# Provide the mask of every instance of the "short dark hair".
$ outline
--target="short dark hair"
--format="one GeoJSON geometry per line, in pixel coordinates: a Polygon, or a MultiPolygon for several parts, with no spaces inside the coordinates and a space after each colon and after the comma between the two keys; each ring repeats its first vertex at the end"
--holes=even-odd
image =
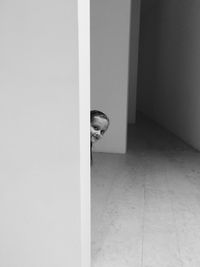
{"type": "Polygon", "coordinates": [[[90,115],[90,122],[93,122],[94,117],[98,116],[99,117],[106,119],[108,122],[109,124],[109,119],[107,115],[104,113],[100,111],[96,110],[91,110],[90,115]]]}

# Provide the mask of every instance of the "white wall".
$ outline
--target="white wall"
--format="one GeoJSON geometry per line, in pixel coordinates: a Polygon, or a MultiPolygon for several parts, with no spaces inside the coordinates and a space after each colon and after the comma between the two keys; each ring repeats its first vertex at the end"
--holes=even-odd
{"type": "Polygon", "coordinates": [[[79,131],[80,137],[80,176],[81,216],[81,267],[91,267],[91,189],[90,182],[91,184],[90,165],[90,0],[78,0],[78,29],[79,34],[78,38],[79,42],[79,117],[80,127],[79,131]]]}
{"type": "Polygon", "coordinates": [[[141,0],[132,0],[131,3],[131,22],[130,37],[129,68],[129,86],[128,107],[128,122],[133,124],[135,123],[136,115],[136,105],[137,85],[137,80],[138,60],[138,55],[139,35],[140,15],[140,8],[141,0]]]}
{"type": "Polygon", "coordinates": [[[71,0],[60,0],[56,1],[48,0],[0,1],[0,34],[1,38],[0,47],[0,120],[1,125],[0,142],[0,212],[1,216],[0,225],[0,266],[5,267],[11,266],[22,267],[80,266],[80,192],[78,102],[78,54],[77,1],[71,0]]]}
{"type": "Polygon", "coordinates": [[[139,68],[138,105],[139,109],[196,148],[200,150],[200,123],[199,119],[200,109],[200,77],[199,73],[200,69],[200,37],[199,33],[200,17],[200,2],[196,0],[186,1],[171,0],[167,1],[156,1],[153,6],[145,12],[142,12],[141,25],[139,68]]]}
{"type": "Polygon", "coordinates": [[[100,142],[96,146],[96,150],[105,152],[124,153],[126,149],[127,108],[128,78],[129,37],[130,19],[130,0],[120,1],[122,0],[93,0],[91,3],[91,109],[97,109],[103,111],[109,116],[111,123],[108,131],[100,142]]]}

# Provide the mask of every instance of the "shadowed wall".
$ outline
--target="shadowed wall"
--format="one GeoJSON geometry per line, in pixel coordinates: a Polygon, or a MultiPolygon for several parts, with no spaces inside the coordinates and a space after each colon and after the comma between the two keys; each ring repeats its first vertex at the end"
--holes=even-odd
{"type": "Polygon", "coordinates": [[[93,0],[91,3],[91,109],[98,109],[106,113],[110,119],[111,123],[109,129],[102,140],[95,144],[96,150],[105,152],[122,153],[126,151],[127,112],[128,77],[129,46],[130,14],[130,0],[120,1],[122,0],[93,0]]]}
{"type": "Polygon", "coordinates": [[[199,54],[200,44],[199,26],[200,20],[200,2],[196,0],[188,1],[169,0],[153,1],[150,6],[145,0],[142,3],[139,56],[138,94],[138,109],[165,127],[196,148],[200,150],[200,124],[199,120],[200,108],[200,52],[199,54]]]}

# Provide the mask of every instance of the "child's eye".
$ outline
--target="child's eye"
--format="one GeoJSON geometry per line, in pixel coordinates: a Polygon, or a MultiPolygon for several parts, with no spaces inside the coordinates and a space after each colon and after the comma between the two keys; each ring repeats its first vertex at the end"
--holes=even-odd
{"type": "Polygon", "coordinates": [[[101,132],[102,136],[105,132],[103,129],[101,132]]]}
{"type": "Polygon", "coordinates": [[[96,130],[98,130],[98,127],[94,126],[93,128],[96,130]]]}

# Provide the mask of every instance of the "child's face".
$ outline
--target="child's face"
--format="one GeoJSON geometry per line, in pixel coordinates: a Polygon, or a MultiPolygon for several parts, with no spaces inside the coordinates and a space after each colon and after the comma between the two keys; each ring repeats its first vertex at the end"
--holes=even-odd
{"type": "Polygon", "coordinates": [[[90,129],[91,135],[91,142],[93,143],[97,141],[103,136],[107,129],[109,124],[107,119],[103,118],[100,117],[96,116],[95,116],[93,119],[93,123],[92,121],[90,129]]]}

